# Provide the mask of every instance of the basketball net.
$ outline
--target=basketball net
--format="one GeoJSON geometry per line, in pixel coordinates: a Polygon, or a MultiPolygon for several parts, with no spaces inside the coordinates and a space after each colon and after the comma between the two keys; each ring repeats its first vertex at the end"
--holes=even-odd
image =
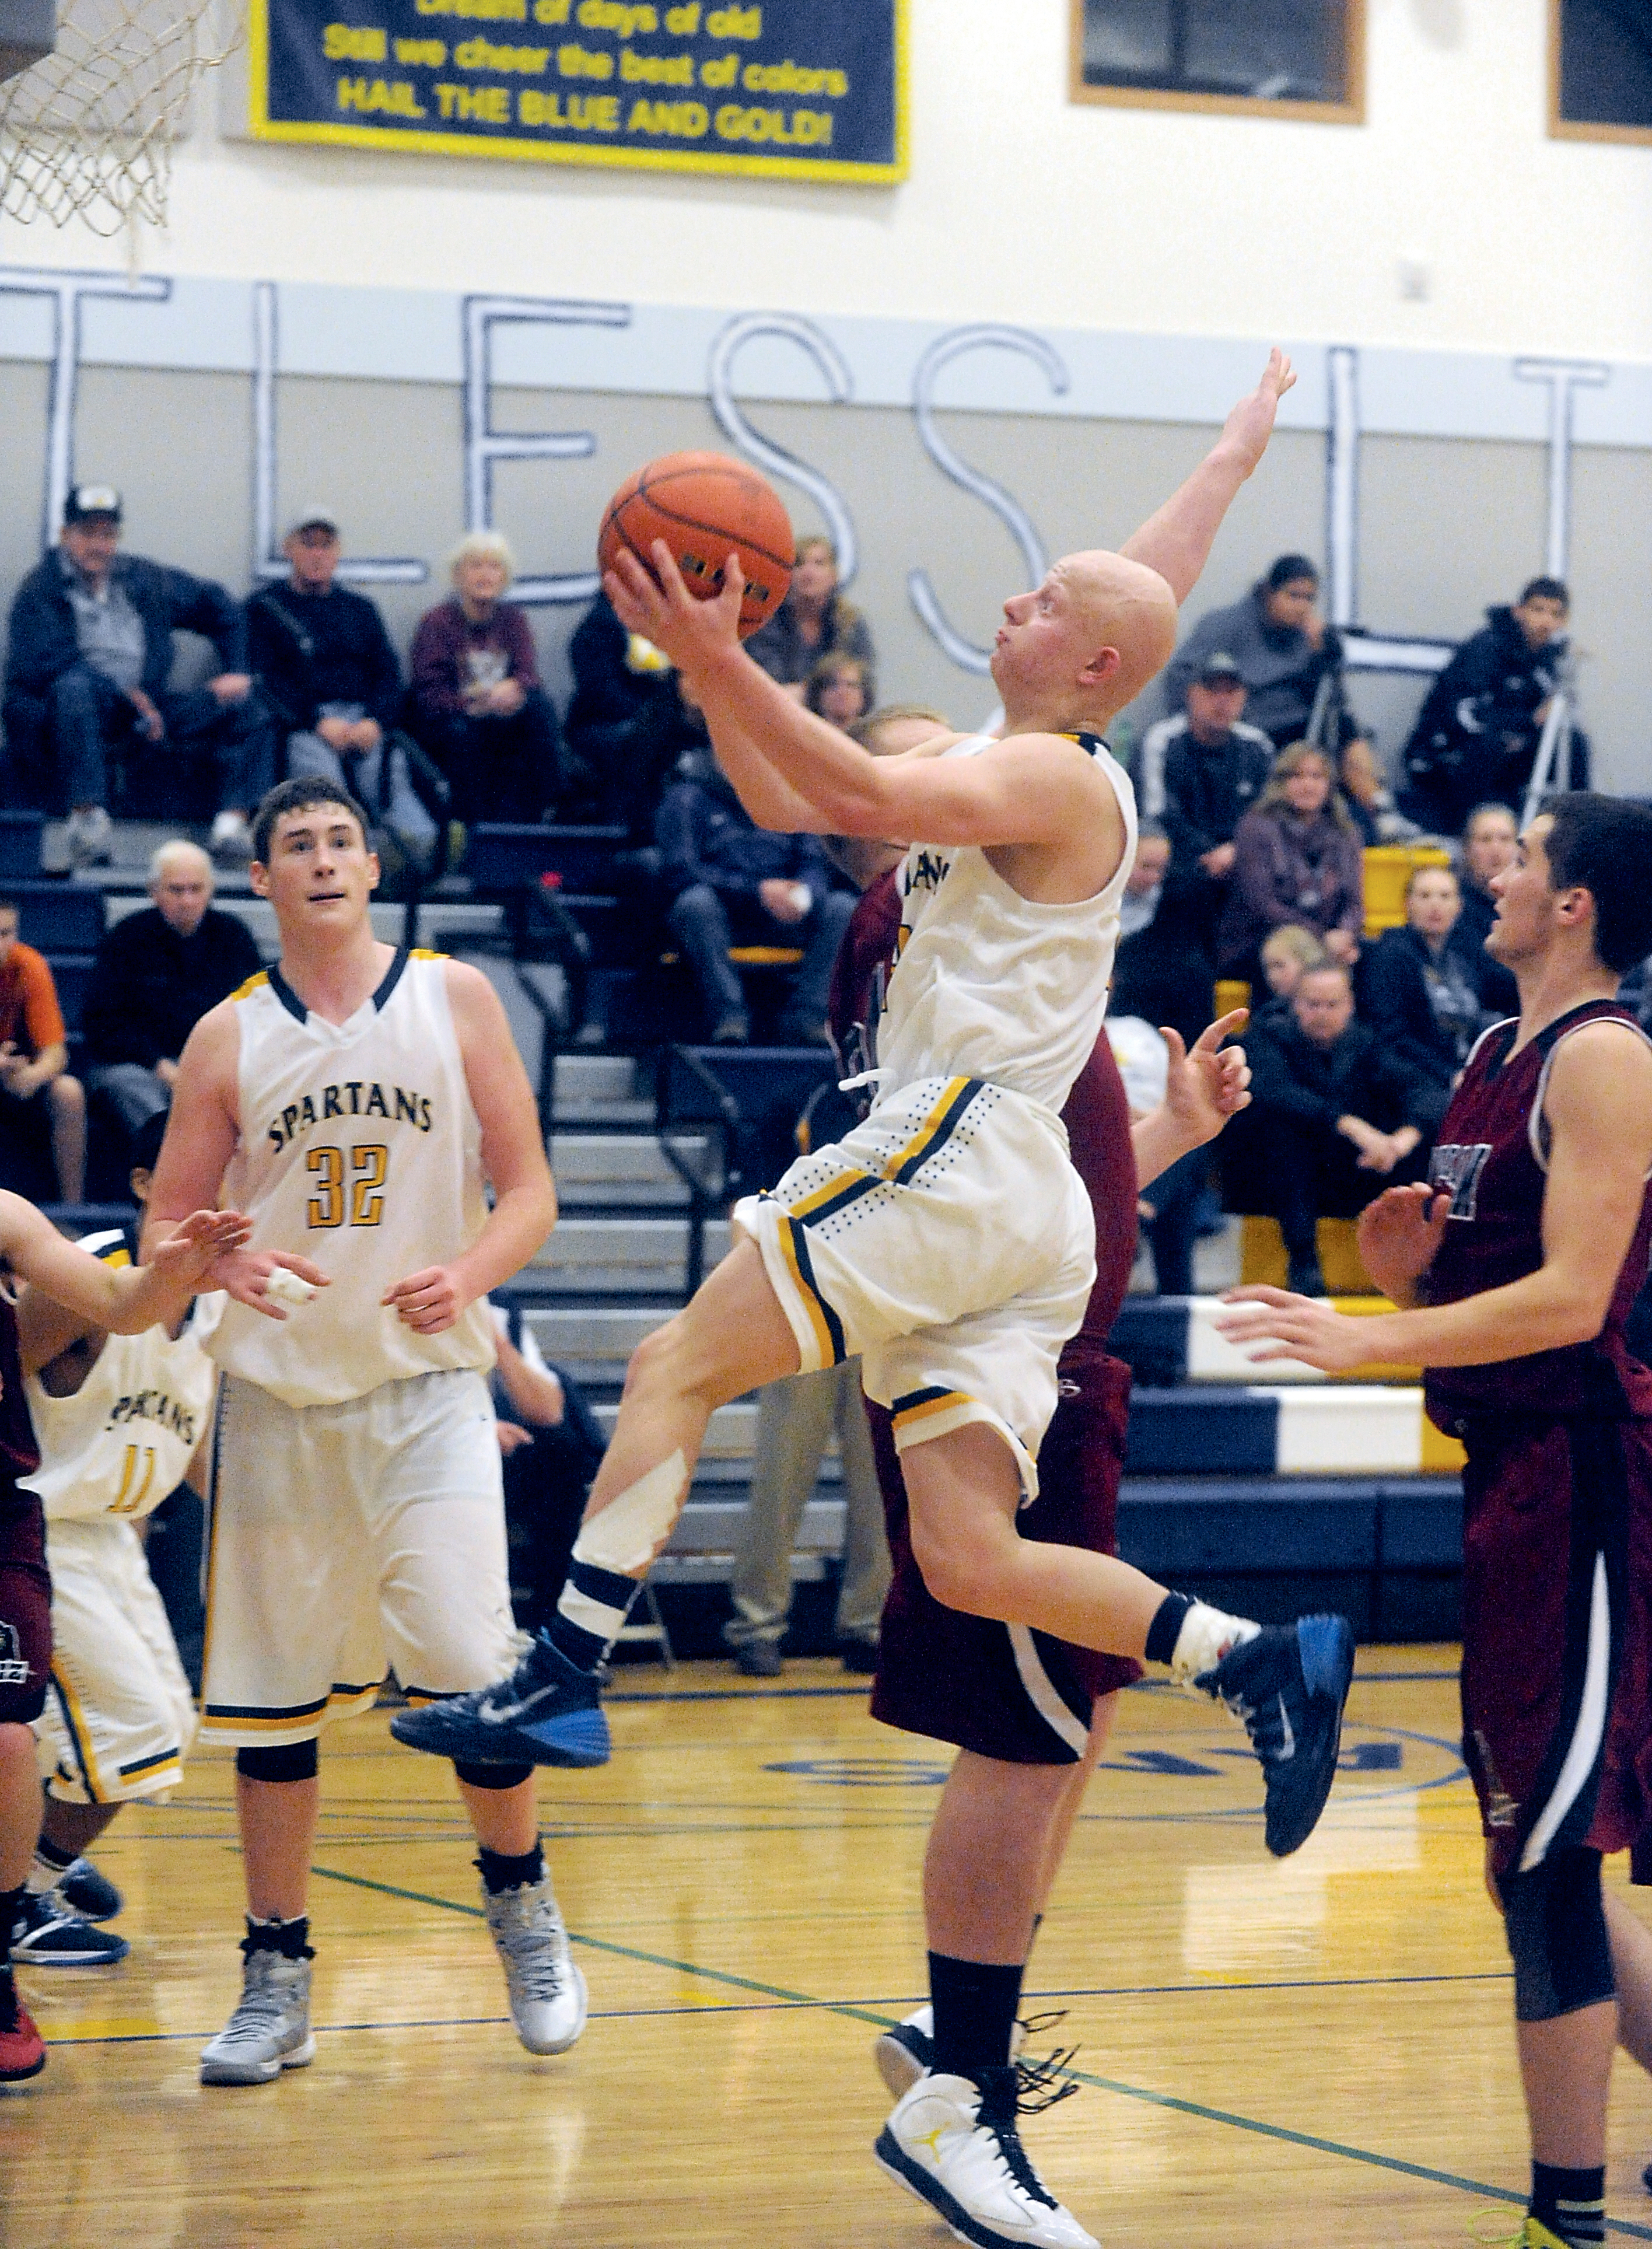
{"type": "Polygon", "coordinates": [[[57,45],[52,53],[0,86],[0,213],[25,224],[43,218],[60,226],[77,215],[98,235],[113,236],[141,224],[165,225],[172,155],[196,79],[227,59],[245,34],[240,4],[226,8],[223,28],[215,21],[215,0],[60,0],[57,45]]]}

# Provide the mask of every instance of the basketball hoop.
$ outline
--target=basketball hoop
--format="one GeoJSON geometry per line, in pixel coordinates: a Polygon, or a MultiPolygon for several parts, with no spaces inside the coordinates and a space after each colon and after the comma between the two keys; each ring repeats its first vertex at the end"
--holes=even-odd
{"type": "Polygon", "coordinates": [[[196,79],[227,59],[244,33],[240,8],[235,6],[224,36],[214,21],[215,0],[60,0],[55,50],[0,86],[0,213],[24,223],[43,218],[59,227],[77,215],[95,232],[108,237],[141,224],[165,224],[172,155],[196,79]]]}

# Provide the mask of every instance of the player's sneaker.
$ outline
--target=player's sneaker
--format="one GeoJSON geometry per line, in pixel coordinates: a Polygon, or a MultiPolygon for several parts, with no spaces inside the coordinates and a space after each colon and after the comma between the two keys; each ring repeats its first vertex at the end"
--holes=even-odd
{"type": "MultiPolygon", "coordinates": [[[[874,2060],[888,2092],[898,2101],[924,2073],[933,2068],[934,2053],[933,2007],[926,2003],[892,2028],[881,2033],[874,2044],[874,2060]]],[[[1060,2012],[1015,2023],[1011,2031],[1008,2058],[1012,2064],[1019,2060],[1029,2036],[1050,2027],[1063,2018],[1060,2012]]]]}
{"type": "Polygon", "coordinates": [[[1345,1618],[1322,1615],[1301,1618],[1294,1627],[1268,1627],[1232,1647],[1213,1669],[1200,1675],[1194,1684],[1218,1698],[1243,1723],[1265,1773],[1265,1840],[1270,1853],[1280,1857],[1296,1851],[1311,1835],[1330,1793],[1337,1765],[1343,1711],[1353,1677],[1354,1654],[1352,1633],[1345,1618]]]}
{"type": "Polygon", "coordinates": [[[45,2065],[45,2049],[38,2028],[17,1997],[10,1973],[0,1968],[0,2083],[17,2082],[38,2075],[45,2065]]]}
{"type": "Polygon", "coordinates": [[[1039,2180],[1017,2134],[1018,2070],[1008,2066],[984,2072],[982,2084],[960,2075],[925,2074],[899,2101],[875,2145],[876,2159],[887,2172],[938,2213],[959,2239],[987,2249],[1098,2249],[1098,2245],[1039,2180]]]}
{"type": "Polygon", "coordinates": [[[113,1931],[101,1929],[71,1909],[59,1888],[44,1893],[25,1892],[10,1934],[10,1958],[36,1966],[89,1967],[114,1965],[126,1957],[130,1949],[127,1940],[113,1931]]]}
{"type": "Polygon", "coordinates": [[[258,1949],[245,1954],[243,1995],[226,2027],[202,2050],[200,2076],[203,2084],[251,2084],[272,2081],[285,2069],[305,2067],[313,2059],[315,2046],[309,2022],[311,1964],[306,1958],[291,1959],[274,1950],[258,1949]]]}
{"type": "Polygon", "coordinates": [[[63,1872],[55,1887],[72,1910],[92,1922],[105,1922],[118,1916],[123,1909],[123,1895],[86,1857],[77,1857],[63,1872]]]}
{"type": "Polygon", "coordinates": [[[539,1882],[484,1896],[486,1919],[505,1970],[512,2015],[521,2043],[532,2053],[549,2055],[568,2050],[580,2037],[586,2021],[587,1990],[582,1973],[571,1959],[568,1936],[548,1876],[539,1882]]]}
{"type": "Polygon", "coordinates": [[[584,1768],[608,1763],[612,1747],[600,1694],[605,1674],[583,1673],[543,1638],[536,1638],[511,1675],[485,1688],[397,1713],[389,1723],[392,1737],[409,1746],[459,1762],[516,1763],[584,1768]]]}

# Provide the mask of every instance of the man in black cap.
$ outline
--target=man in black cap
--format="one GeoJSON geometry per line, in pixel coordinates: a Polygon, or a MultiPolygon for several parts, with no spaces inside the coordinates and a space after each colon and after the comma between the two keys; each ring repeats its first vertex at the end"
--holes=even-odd
{"type": "MultiPolygon", "coordinates": [[[[69,850],[78,866],[110,857],[107,766],[112,751],[155,767],[206,755],[217,767],[213,856],[234,863],[251,856],[247,814],[274,781],[274,736],[246,667],[244,628],[239,606],[221,585],[119,551],[122,518],[120,495],[108,485],[79,485],[67,496],[59,543],[19,585],[10,614],[3,703],[9,801],[69,811],[69,850]],[[169,691],[174,630],[195,631],[214,643],[220,666],[201,687],[182,694],[169,691]]],[[[176,770],[155,791],[163,816],[181,814],[176,770]]]]}
{"type": "Polygon", "coordinates": [[[1173,862],[1184,870],[1198,866],[1209,884],[1213,924],[1235,858],[1232,836],[1240,819],[1256,802],[1267,781],[1275,750],[1268,734],[1243,719],[1247,690],[1238,664],[1230,652],[1218,648],[1205,655],[1186,690],[1186,710],[1153,726],[1142,740],[1138,778],[1143,818],[1160,821],[1171,843],[1173,862]]]}

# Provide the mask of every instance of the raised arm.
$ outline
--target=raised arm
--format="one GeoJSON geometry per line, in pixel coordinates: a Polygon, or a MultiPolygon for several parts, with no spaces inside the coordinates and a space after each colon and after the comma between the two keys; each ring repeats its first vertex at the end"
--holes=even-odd
{"type": "Polygon", "coordinates": [[[177,1228],[162,1228],[151,1262],[141,1268],[114,1268],[66,1241],[34,1207],[9,1193],[0,1195],[0,1245],[15,1273],[90,1326],[118,1333],[135,1333],[156,1324],[173,1324],[182,1318],[214,1258],[246,1238],[251,1227],[239,1214],[200,1209],[177,1228]]]}
{"type": "Polygon", "coordinates": [[[1216,533],[1240,487],[1258,465],[1271,435],[1280,399],[1297,380],[1290,361],[1276,347],[1256,389],[1238,402],[1227,418],[1220,440],[1198,469],[1120,550],[1125,557],[1153,567],[1169,583],[1179,604],[1184,602],[1202,572],[1216,533]]]}

